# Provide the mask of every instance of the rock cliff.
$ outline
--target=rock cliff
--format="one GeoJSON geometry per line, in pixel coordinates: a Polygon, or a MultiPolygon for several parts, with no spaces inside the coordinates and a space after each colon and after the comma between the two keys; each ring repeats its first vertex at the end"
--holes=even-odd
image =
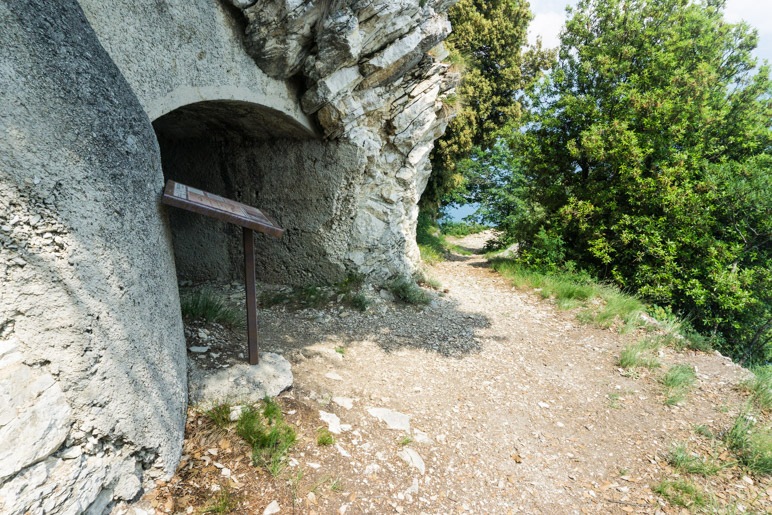
{"type": "Polygon", "coordinates": [[[303,110],[317,119],[326,138],[356,145],[364,155],[364,176],[357,194],[353,225],[343,259],[347,268],[381,279],[398,274],[408,274],[414,271],[419,259],[415,238],[417,203],[426,185],[430,171],[429,156],[435,140],[444,132],[451,110],[444,107],[443,100],[451,94],[459,78],[441,61],[446,55],[440,43],[452,30],[445,12],[456,0],[327,0],[317,1],[277,0],[257,1],[231,0],[246,16],[246,48],[261,69],[274,78],[301,80],[305,88],[300,100],[303,110]]]}

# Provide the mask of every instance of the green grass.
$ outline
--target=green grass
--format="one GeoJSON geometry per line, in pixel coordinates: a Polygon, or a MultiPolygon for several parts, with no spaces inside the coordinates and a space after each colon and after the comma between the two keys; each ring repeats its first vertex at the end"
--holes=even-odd
{"type": "Polygon", "coordinates": [[[716,437],[709,427],[703,424],[699,424],[694,426],[695,433],[706,438],[713,439],[716,437]]]}
{"type": "Polygon", "coordinates": [[[714,461],[689,452],[685,444],[677,444],[672,449],[668,457],[668,462],[680,472],[705,476],[711,476],[720,471],[723,467],[714,461]]]}
{"type": "Polygon", "coordinates": [[[448,250],[448,243],[429,213],[420,212],[418,217],[416,231],[416,240],[420,253],[422,261],[428,264],[434,264],[445,260],[448,250]]]}
{"type": "Polygon", "coordinates": [[[335,444],[335,439],[332,433],[328,429],[324,428],[317,429],[317,445],[322,446],[329,446],[335,444]]]}
{"type": "Polygon", "coordinates": [[[693,483],[687,480],[680,479],[674,480],[664,480],[653,486],[652,490],[661,496],[669,503],[674,506],[680,506],[688,509],[699,508],[706,508],[711,502],[709,496],[693,483]]]}
{"type": "Polygon", "coordinates": [[[733,451],[741,463],[752,472],[761,475],[772,475],[772,431],[768,428],[758,428],[756,418],[747,410],[737,416],[733,425],[724,436],[724,441],[728,448],[733,451]]]}
{"type": "Polygon", "coordinates": [[[425,305],[430,303],[432,299],[431,295],[422,289],[412,280],[404,277],[400,277],[391,281],[387,285],[390,292],[398,299],[406,304],[417,305],[425,305]]]}
{"type": "Polygon", "coordinates": [[[200,513],[205,514],[213,513],[220,514],[224,514],[231,513],[237,509],[239,504],[239,498],[226,486],[221,486],[221,487],[216,496],[210,503],[202,509],[200,513]]]}
{"type": "Polygon", "coordinates": [[[329,489],[334,492],[338,492],[342,491],[342,482],[340,478],[333,478],[335,479],[331,479],[329,485],[329,489]]]}
{"type": "Polygon", "coordinates": [[[244,409],[236,425],[237,434],[247,442],[252,448],[252,458],[254,464],[266,468],[273,476],[277,476],[284,467],[284,459],[290,447],[294,444],[296,437],[295,430],[283,420],[280,407],[273,400],[266,398],[263,402],[263,407],[261,411],[251,407],[244,409]]]}
{"type": "Polygon", "coordinates": [[[231,405],[227,403],[222,403],[224,404],[217,405],[206,411],[205,414],[216,426],[223,428],[230,424],[230,419],[231,405]]]}
{"type": "Polygon", "coordinates": [[[442,284],[437,280],[429,276],[422,272],[419,272],[416,276],[416,281],[419,285],[427,287],[432,289],[438,291],[442,289],[442,284]]]}
{"type": "MultiPolygon", "coordinates": [[[[416,232],[416,240],[421,256],[423,262],[429,264],[435,264],[445,260],[448,255],[453,252],[462,255],[471,255],[471,252],[455,244],[448,242],[445,236],[451,233],[445,233],[437,223],[433,221],[431,215],[421,212],[418,217],[416,232]]],[[[453,225],[453,235],[457,236],[474,233],[470,232],[463,234],[455,234],[455,232],[463,232],[468,229],[461,229],[460,226],[453,225]]],[[[486,228],[481,226],[481,231],[486,228]]],[[[472,226],[467,230],[473,230],[472,226]]],[[[443,226],[448,227],[444,223],[443,226]]]]}
{"type": "Polygon", "coordinates": [[[741,387],[751,395],[752,402],[762,411],[770,411],[772,408],[772,365],[753,367],[751,370],[754,374],[753,378],[743,383],[741,387]]]}
{"type": "Polygon", "coordinates": [[[442,233],[443,234],[456,237],[461,237],[473,234],[477,234],[489,228],[488,227],[474,222],[458,221],[449,221],[443,221],[439,223],[439,227],[442,233]]]}
{"type": "Polygon", "coordinates": [[[181,300],[181,310],[183,318],[187,320],[196,320],[208,323],[216,322],[226,326],[237,328],[241,327],[245,325],[245,315],[241,310],[230,306],[212,291],[204,289],[183,296],[181,300]]]}
{"type": "Polygon", "coordinates": [[[645,305],[635,297],[622,293],[618,288],[595,281],[587,275],[574,272],[543,272],[525,267],[510,259],[493,257],[490,261],[492,268],[510,280],[516,287],[536,290],[544,298],[553,299],[560,309],[584,308],[578,315],[580,321],[605,328],[619,324],[622,332],[642,325],[641,314],[645,312],[645,305]]]}
{"type": "Polygon", "coordinates": [[[609,401],[609,406],[613,409],[619,409],[621,406],[620,402],[621,396],[621,394],[619,393],[614,392],[607,395],[607,397],[609,401]]]}
{"type": "Polygon", "coordinates": [[[404,446],[408,445],[413,442],[413,438],[408,435],[404,435],[398,442],[399,446],[404,446]]]}
{"type": "Polygon", "coordinates": [[[665,404],[669,406],[675,405],[683,401],[688,391],[696,381],[696,376],[694,368],[690,365],[680,364],[671,367],[660,380],[666,391],[666,397],[665,404]]]}
{"type": "Polygon", "coordinates": [[[647,368],[650,369],[657,368],[661,365],[652,352],[657,349],[657,345],[650,340],[644,340],[633,344],[628,345],[621,351],[617,366],[627,369],[647,368]]]}

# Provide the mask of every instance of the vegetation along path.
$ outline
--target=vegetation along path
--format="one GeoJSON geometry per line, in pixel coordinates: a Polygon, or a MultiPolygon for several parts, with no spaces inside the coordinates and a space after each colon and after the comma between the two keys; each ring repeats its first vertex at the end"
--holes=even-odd
{"type": "MultiPolygon", "coordinates": [[[[491,270],[480,254],[487,232],[456,241],[474,254],[456,254],[428,270],[446,292],[424,308],[379,301],[362,313],[333,303],[314,308],[291,309],[285,304],[261,310],[262,337],[268,349],[283,353],[293,364],[294,387],[277,398],[285,419],[296,431],[297,441],[273,472],[252,465],[249,447],[237,435],[237,425],[223,420],[218,428],[204,412],[191,408],[183,461],[176,477],[162,484],[142,501],[157,512],[320,513],[677,513],[683,512],[762,513],[772,511],[772,483],[762,467],[769,466],[769,448],[758,450],[751,445],[769,445],[767,432],[751,437],[748,429],[768,421],[763,411],[751,406],[746,385],[753,374],[715,353],[634,345],[651,335],[640,329],[623,334],[616,328],[600,328],[578,322],[576,310],[560,310],[535,292],[515,289],[508,280],[491,270]],[[625,348],[641,350],[640,361],[620,366],[620,356],[625,348]]],[[[215,324],[207,330],[213,350],[228,333],[215,324]]]]}

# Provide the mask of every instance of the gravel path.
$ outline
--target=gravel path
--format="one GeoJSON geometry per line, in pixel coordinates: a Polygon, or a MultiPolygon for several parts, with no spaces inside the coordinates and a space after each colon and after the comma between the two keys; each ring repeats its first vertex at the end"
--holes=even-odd
{"type": "MultiPolygon", "coordinates": [[[[265,349],[282,353],[292,362],[295,384],[291,391],[282,395],[288,421],[297,427],[300,437],[289,466],[291,496],[267,493],[262,501],[267,505],[274,494],[286,508],[292,502],[296,513],[678,513],[653,492],[650,486],[674,474],[665,458],[675,442],[696,442],[694,427],[702,424],[717,433],[730,426],[744,399],[736,387],[748,373],[720,355],[666,350],[659,352],[664,369],[675,362],[695,365],[699,381],[682,405],[666,407],[658,370],[630,375],[615,365],[622,347],[641,338],[640,334],[623,335],[577,323],[574,313],[562,311],[531,293],[515,290],[505,279],[488,269],[481,255],[457,256],[428,270],[447,292],[425,309],[382,302],[366,313],[336,307],[297,311],[274,308],[261,311],[261,338],[265,349]],[[388,429],[373,407],[407,415],[410,428],[388,429]],[[335,416],[343,426],[333,447],[318,447],[315,436],[319,427],[337,428],[335,416]],[[337,488],[319,489],[325,481],[335,482],[337,488]]],[[[754,479],[734,473],[704,480],[706,488],[722,493],[724,505],[768,511],[772,505],[772,485],[768,479],[754,479]]],[[[458,240],[460,245],[478,252],[489,235],[481,234],[458,240]]]]}

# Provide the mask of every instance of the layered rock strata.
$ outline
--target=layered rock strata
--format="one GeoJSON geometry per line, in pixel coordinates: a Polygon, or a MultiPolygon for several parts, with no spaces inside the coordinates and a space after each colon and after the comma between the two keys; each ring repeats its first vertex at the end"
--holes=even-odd
{"type": "Polygon", "coordinates": [[[340,258],[346,269],[360,272],[377,279],[414,272],[419,260],[415,237],[418,201],[426,185],[430,171],[429,157],[434,141],[444,132],[451,111],[442,101],[452,94],[458,78],[441,60],[445,55],[439,43],[451,32],[446,11],[456,0],[328,0],[320,1],[276,0],[256,1],[233,0],[233,4],[242,10],[247,20],[246,43],[248,50],[262,70],[276,79],[301,79],[305,87],[301,100],[302,109],[318,121],[326,138],[355,146],[360,150],[364,165],[352,212],[353,222],[347,233],[347,245],[340,258]]]}

